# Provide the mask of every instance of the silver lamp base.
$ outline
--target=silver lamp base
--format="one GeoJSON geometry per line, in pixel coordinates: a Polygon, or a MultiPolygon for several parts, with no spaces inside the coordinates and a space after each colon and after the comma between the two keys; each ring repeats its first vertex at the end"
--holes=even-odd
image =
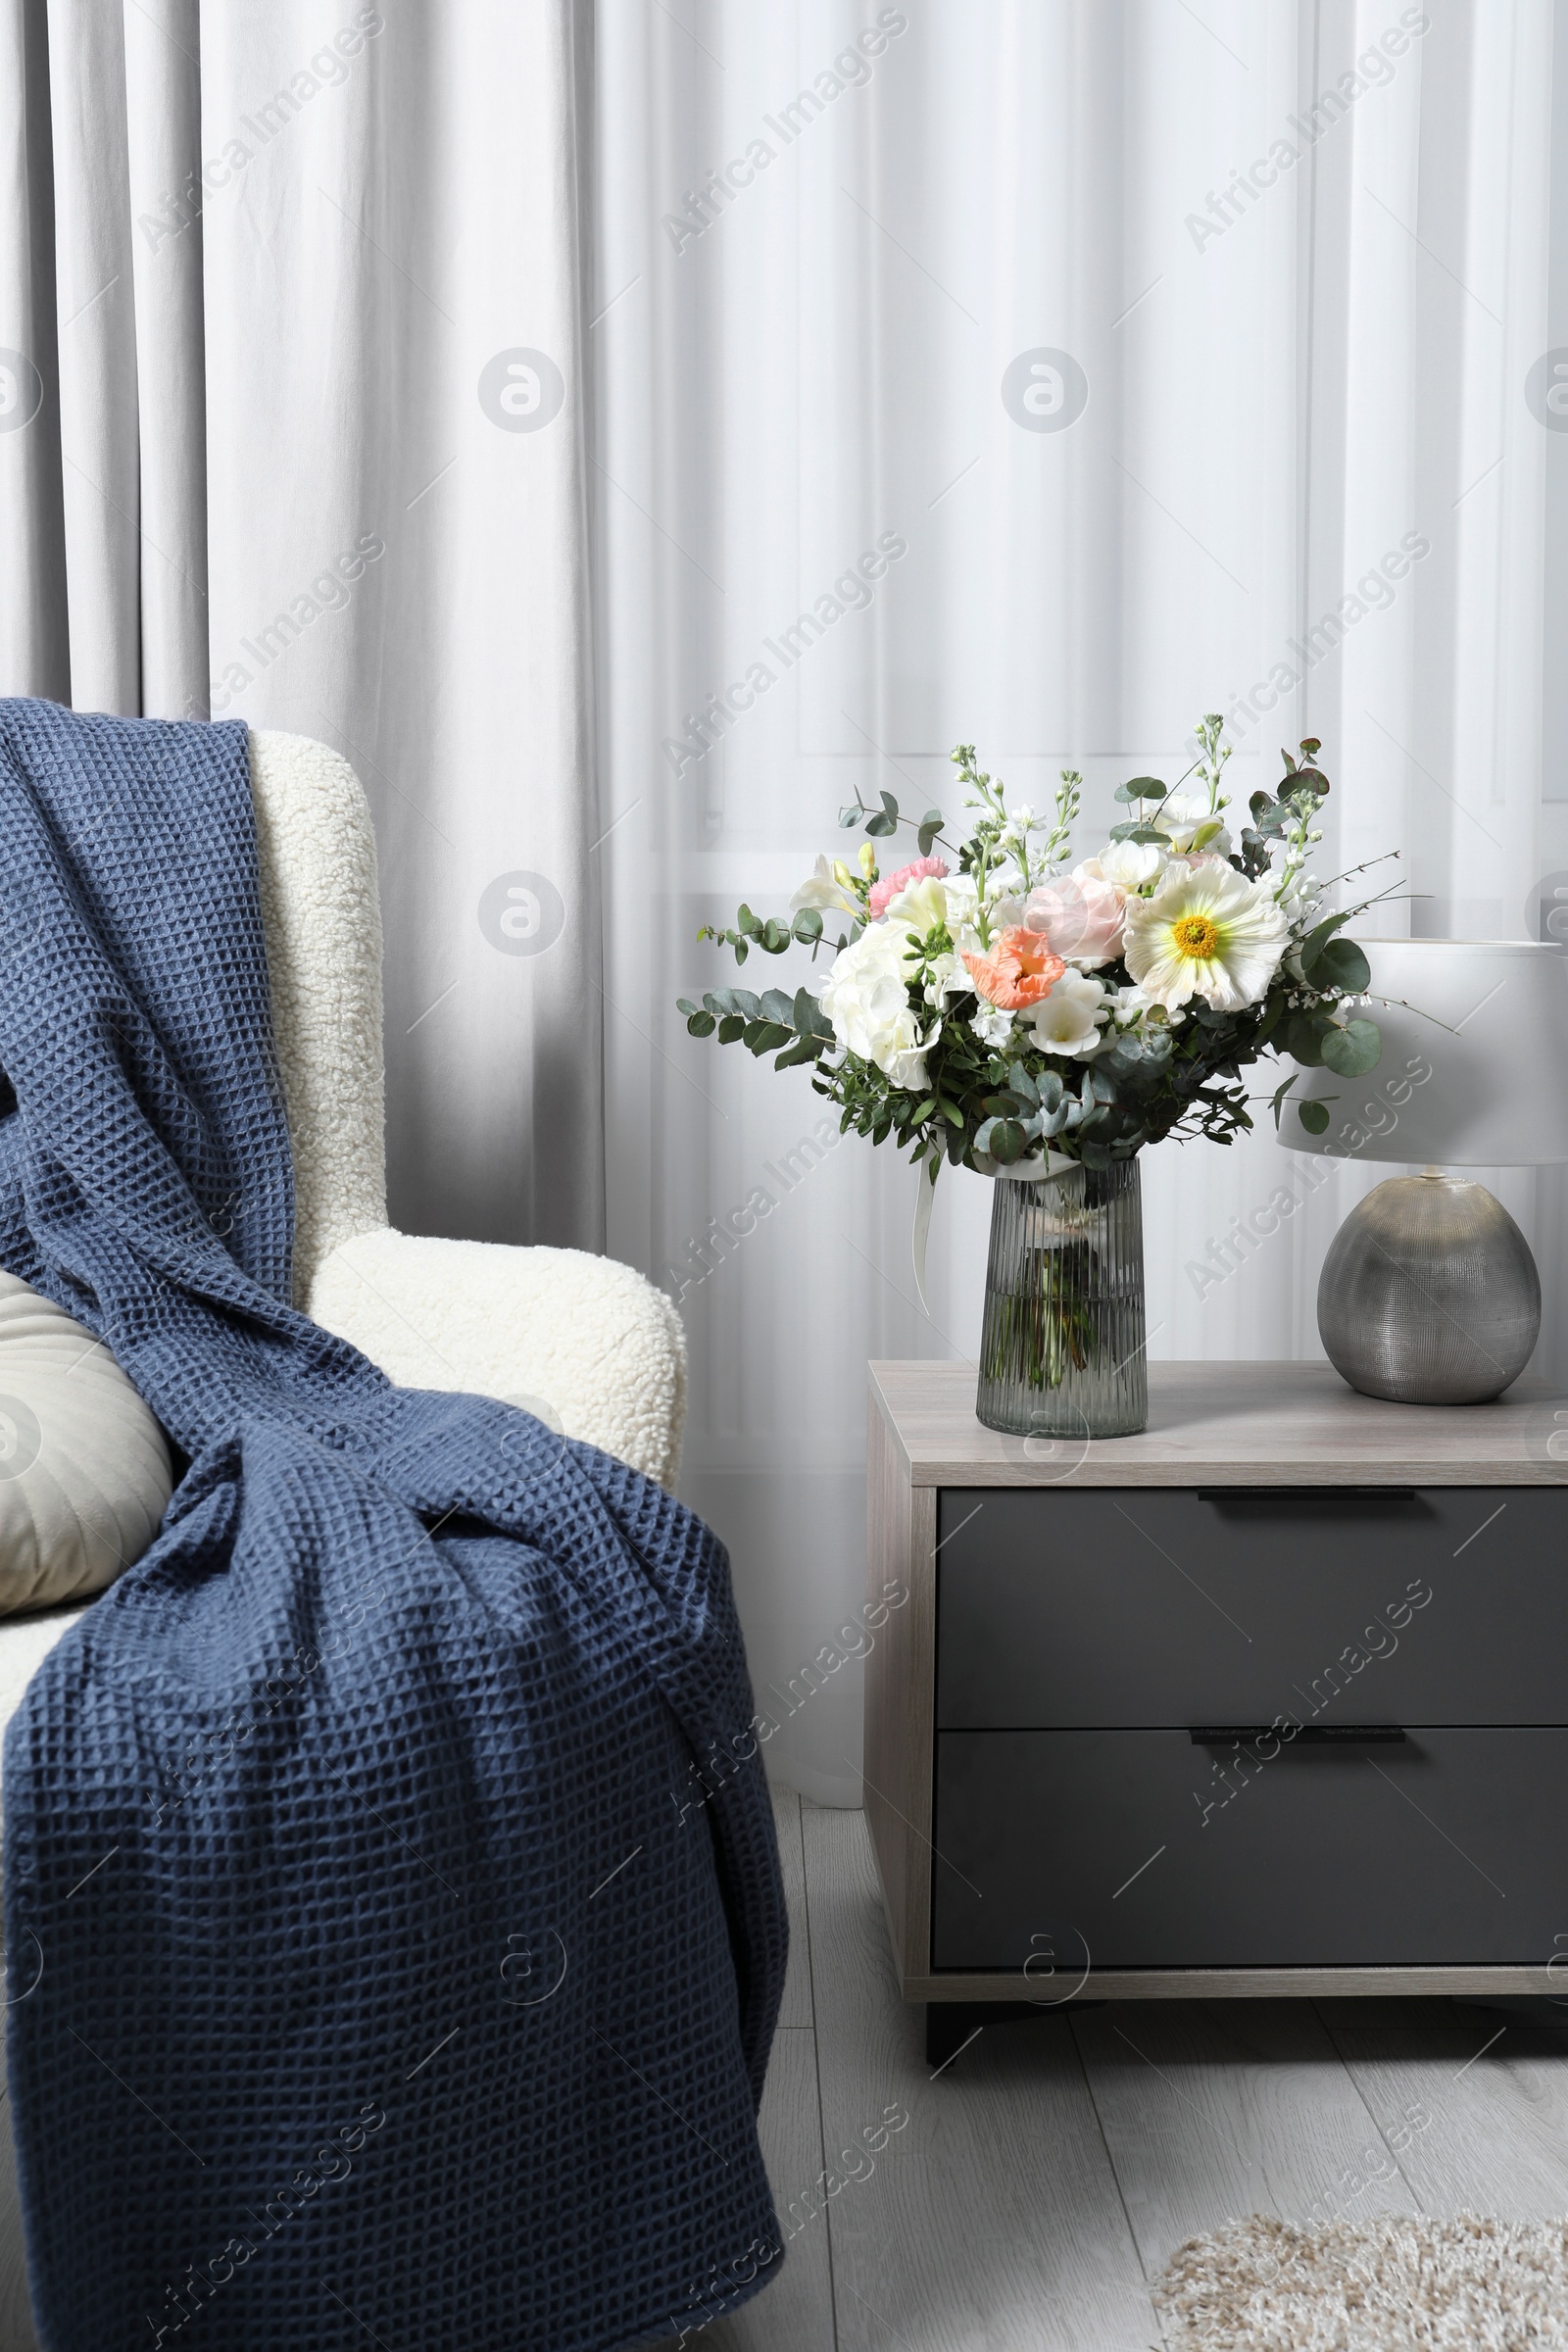
{"type": "Polygon", "coordinates": [[[1490,1192],[1477,1183],[1432,1171],[1384,1181],[1347,1218],[1332,1242],[1319,1281],[1318,1323],[1324,1349],[1344,1380],[1362,1394],[1403,1402],[1456,1404],[1491,1400],[1518,1378],[1536,1347],[1541,1321],[1541,1284],[1532,1252],[1517,1224],[1490,1192]]]}

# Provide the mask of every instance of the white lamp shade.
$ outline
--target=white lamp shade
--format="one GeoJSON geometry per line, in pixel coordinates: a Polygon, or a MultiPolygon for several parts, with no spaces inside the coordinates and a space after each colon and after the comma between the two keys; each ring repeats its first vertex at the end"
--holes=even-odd
{"type": "Polygon", "coordinates": [[[1358,1007],[1380,1027],[1384,1049],[1379,1066],[1362,1077],[1345,1080],[1327,1068],[1303,1070],[1281,1115],[1281,1141],[1297,1151],[1377,1161],[1446,1167],[1547,1164],[1568,1161],[1568,956],[1557,946],[1529,942],[1361,939],[1371,968],[1370,1003],[1358,1007]],[[1329,1126],[1319,1137],[1301,1127],[1295,1103],[1317,1099],[1329,1108],[1329,1126]]]}

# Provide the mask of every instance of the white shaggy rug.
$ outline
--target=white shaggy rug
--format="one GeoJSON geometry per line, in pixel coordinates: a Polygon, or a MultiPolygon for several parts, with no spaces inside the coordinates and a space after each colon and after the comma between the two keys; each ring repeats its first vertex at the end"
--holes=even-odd
{"type": "Polygon", "coordinates": [[[1355,2226],[1340,2223],[1304,2230],[1256,2214],[1178,2248],[1152,2291],[1174,2352],[1540,2352],[1568,2345],[1568,2222],[1507,2223],[1468,2214],[1444,2222],[1396,2217],[1355,2226]]]}

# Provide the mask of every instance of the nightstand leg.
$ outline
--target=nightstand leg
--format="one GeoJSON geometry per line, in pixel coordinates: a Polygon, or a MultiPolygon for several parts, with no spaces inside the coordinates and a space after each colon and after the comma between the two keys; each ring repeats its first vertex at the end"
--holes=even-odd
{"type": "Polygon", "coordinates": [[[1064,2016],[1073,2011],[1085,2011],[1105,2006],[1102,2001],[1077,2001],[1050,2002],[928,2002],[925,2006],[925,2053],[928,2065],[940,2071],[986,2026],[1046,2016],[1064,2016]]]}

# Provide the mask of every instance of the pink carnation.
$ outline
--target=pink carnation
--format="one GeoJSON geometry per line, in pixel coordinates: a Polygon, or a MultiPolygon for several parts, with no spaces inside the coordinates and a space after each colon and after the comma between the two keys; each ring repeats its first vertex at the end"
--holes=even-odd
{"type": "Polygon", "coordinates": [[[879,919],[897,895],[906,886],[925,878],[946,878],[950,869],[942,859],[922,858],[876,883],[869,892],[868,910],[871,920],[879,919]]]}

